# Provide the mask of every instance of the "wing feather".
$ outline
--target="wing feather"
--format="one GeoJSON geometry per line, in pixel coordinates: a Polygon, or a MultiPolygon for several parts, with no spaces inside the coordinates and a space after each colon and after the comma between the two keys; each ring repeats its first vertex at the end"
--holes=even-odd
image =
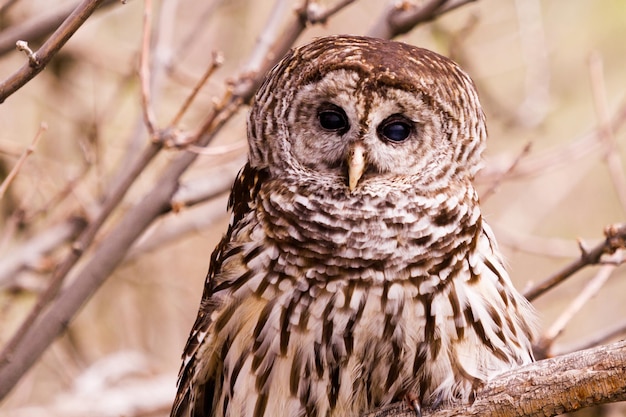
{"type": "Polygon", "coordinates": [[[241,221],[250,211],[254,210],[256,197],[263,182],[267,175],[267,171],[254,169],[248,162],[240,171],[233,185],[228,202],[228,208],[232,213],[231,220],[227,231],[212,253],[208,273],[206,277],[200,307],[182,356],[183,360],[178,379],[178,391],[171,412],[171,417],[199,417],[212,415],[212,409],[215,384],[215,380],[197,381],[195,375],[198,362],[198,356],[202,351],[203,343],[209,343],[207,336],[212,323],[211,318],[212,313],[220,306],[220,301],[214,296],[214,289],[219,280],[223,262],[229,255],[227,251],[232,237],[240,226],[241,221]]]}

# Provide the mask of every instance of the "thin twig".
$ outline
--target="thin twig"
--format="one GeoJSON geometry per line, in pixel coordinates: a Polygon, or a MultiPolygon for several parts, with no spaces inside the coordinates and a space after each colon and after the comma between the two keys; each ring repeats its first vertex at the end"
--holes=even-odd
{"type": "Polygon", "coordinates": [[[555,356],[562,354],[566,354],[575,352],[587,349],[601,345],[611,341],[619,337],[623,337],[626,333],[626,320],[622,320],[622,321],[608,330],[606,330],[590,338],[588,338],[576,347],[567,349],[567,351],[559,353],[555,353],[555,356]]]}
{"type": "Polygon", "coordinates": [[[37,234],[8,253],[3,255],[0,261],[0,288],[9,285],[15,278],[22,269],[26,268],[35,263],[52,251],[60,247],[63,243],[68,242],[76,238],[86,225],[86,221],[82,218],[76,217],[72,217],[66,221],[37,234]]]}
{"type": "Polygon", "coordinates": [[[328,18],[347,6],[353,3],[356,0],[341,0],[330,6],[322,7],[318,3],[314,1],[309,1],[307,9],[307,16],[309,23],[313,24],[317,24],[319,23],[324,24],[328,18]]]}
{"type": "Polygon", "coordinates": [[[576,250],[579,248],[573,241],[565,239],[551,238],[537,236],[524,234],[514,233],[493,223],[489,223],[498,238],[498,242],[500,246],[509,248],[514,251],[520,251],[531,254],[546,257],[571,259],[580,252],[576,250]]]}
{"type": "Polygon", "coordinates": [[[515,0],[515,5],[519,31],[519,41],[521,49],[521,55],[525,68],[524,97],[517,110],[514,122],[518,125],[528,128],[537,126],[544,121],[549,110],[550,90],[550,76],[549,57],[542,15],[542,6],[540,0],[515,0]]]}
{"type": "Polygon", "coordinates": [[[152,21],[152,0],[144,0],[143,26],[140,59],[140,69],[139,74],[141,89],[141,94],[142,110],[144,119],[144,123],[152,140],[156,140],[155,134],[156,130],[155,126],[156,120],[152,107],[151,98],[151,81],[150,60],[152,21]]]}
{"type": "Polygon", "coordinates": [[[201,89],[215,72],[224,62],[224,58],[223,54],[216,52],[212,52],[212,59],[211,63],[201,78],[193,89],[191,93],[186,99],[169,125],[172,128],[176,127],[201,89]]]}
{"type": "MultiPolygon", "coordinates": [[[[97,233],[114,209],[119,203],[134,181],[156,155],[162,147],[157,143],[152,143],[136,161],[127,174],[107,198],[103,204],[98,215],[81,234],[77,240],[72,246],[72,251],[55,270],[46,289],[39,297],[33,308],[12,337],[7,343],[0,354],[0,373],[5,365],[10,364],[16,353],[17,348],[43,312],[45,308],[57,295],[66,277],[93,241],[97,233]]],[[[3,397],[2,390],[2,380],[0,377],[0,398],[3,397]]]]}
{"type": "Polygon", "coordinates": [[[528,300],[532,301],[568,278],[585,267],[591,265],[600,264],[604,255],[613,255],[617,250],[626,248],[626,224],[617,224],[606,227],[604,232],[606,237],[605,240],[590,250],[585,248],[580,245],[581,253],[580,258],[576,260],[543,281],[528,288],[523,293],[528,300]]]}
{"type": "Polygon", "coordinates": [[[585,286],[581,291],[569,304],[549,328],[545,330],[540,339],[535,343],[534,348],[535,353],[538,358],[552,357],[551,349],[554,342],[573,318],[591,298],[593,298],[609,279],[617,265],[603,265],[597,273],[585,286]]]}
{"type": "Polygon", "coordinates": [[[495,192],[502,182],[504,180],[514,171],[516,167],[521,161],[525,157],[530,153],[532,142],[528,142],[513,160],[508,168],[504,171],[498,176],[494,178],[491,185],[486,191],[481,194],[481,200],[484,202],[495,192]]]}
{"type": "Polygon", "coordinates": [[[49,214],[52,209],[59,206],[61,202],[71,195],[81,181],[83,181],[89,172],[91,166],[87,165],[82,168],[81,172],[80,172],[65,182],[62,189],[41,205],[32,211],[28,211],[24,213],[24,223],[30,223],[37,217],[49,214]]]}
{"type": "Polygon", "coordinates": [[[2,103],[11,95],[42,71],[48,63],[86,20],[105,0],[83,0],[63,22],[60,26],[41,47],[39,50],[34,53],[34,59],[29,58],[29,62],[24,65],[0,84],[0,103],[2,103]]]}
{"type": "Polygon", "coordinates": [[[0,201],[3,198],[6,191],[19,172],[28,157],[34,152],[37,145],[44,132],[48,129],[47,124],[42,123],[39,128],[36,134],[31,143],[24,151],[14,166],[6,177],[0,185],[0,201]]]}
{"type": "Polygon", "coordinates": [[[382,14],[372,27],[367,32],[368,36],[389,39],[394,38],[411,30],[420,23],[428,22],[445,13],[476,0],[430,0],[425,2],[421,2],[419,6],[406,2],[399,2],[392,0],[387,8],[386,12],[382,14]]]}
{"type": "MultiPolygon", "coordinates": [[[[27,19],[19,19],[17,24],[3,29],[0,33],[0,56],[14,51],[16,42],[21,39],[25,39],[29,42],[38,44],[40,40],[54,31],[65,21],[80,4],[80,1],[72,4],[54,5],[54,7],[43,8],[41,7],[36,10],[44,10],[44,13],[27,19]]],[[[97,11],[102,11],[108,6],[120,4],[120,0],[104,0],[97,11]]],[[[13,2],[9,0],[3,7],[13,2]]]]}
{"type": "Polygon", "coordinates": [[[604,157],[613,185],[615,191],[625,213],[626,211],[626,175],[621,160],[613,130],[611,125],[610,114],[608,107],[608,101],[606,95],[606,86],[604,78],[603,61],[601,55],[597,52],[590,55],[589,62],[589,70],[594,104],[599,126],[599,134],[598,139],[604,144],[604,157]]]}
{"type": "MultiPolygon", "coordinates": [[[[538,153],[534,156],[523,159],[508,176],[508,179],[516,179],[540,176],[550,171],[556,170],[567,164],[571,164],[585,157],[598,150],[602,149],[601,141],[598,139],[602,132],[597,129],[583,135],[576,139],[568,141],[565,146],[559,146],[541,153],[538,153]]],[[[612,132],[616,133],[626,125],[626,101],[615,112],[611,118],[610,127],[612,132]]],[[[481,181],[487,178],[496,177],[509,168],[510,163],[506,161],[504,169],[491,161],[479,174],[481,181]]]]}

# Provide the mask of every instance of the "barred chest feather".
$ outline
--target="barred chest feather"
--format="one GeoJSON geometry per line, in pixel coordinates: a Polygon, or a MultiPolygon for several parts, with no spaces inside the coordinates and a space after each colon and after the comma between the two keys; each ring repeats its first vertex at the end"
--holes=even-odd
{"type": "Polygon", "coordinates": [[[533,315],[528,303],[515,291],[502,264],[488,227],[482,221],[473,187],[407,199],[399,192],[379,196],[364,189],[359,197],[331,196],[331,207],[314,194],[304,195],[296,186],[283,188],[279,194],[270,185],[260,190],[256,209],[249,212],[234,232],[229,246],[224,253],[220,281],[216,283],[214,298],[219,305],[211,315],[212,326],[205,349],[200,373],[216,380],[212,409],[215,416],[357,416],[367,410],[399,400],[410,394],[427,403],[469,398],[482,381],[515,365],[532,361],[530,342],[531,331],[525,317],[533,315]]]}

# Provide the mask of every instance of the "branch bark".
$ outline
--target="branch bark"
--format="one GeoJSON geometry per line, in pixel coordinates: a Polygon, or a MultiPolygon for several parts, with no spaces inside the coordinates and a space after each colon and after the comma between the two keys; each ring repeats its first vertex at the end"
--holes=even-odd
{"type": "MultiPolygon", "coordinates": [[[[70,38],[95,10],[105,2],[105,0],[85,0],[80,3],[41,47],[21,68],[0,84],[0,103],[2,103],[11,95],[42,71],[52,58],[65,44],[70,38]]],[[[50,21],[54,22],[65,14],[61,14],[50,21]]]]}
{"type": "MultiPolygon", "coordinates": [[[[489,382],[477,392],[476,400],[471,404],[455,404],[435,410],[423,410],[423,415],[430,417],[448,417],[466,415],[507,417],[520,416],[553,416],[591,406],[626,400],[626,340],[615,343],[536,362],[510,371],[500,375],[489,382]]],[[[373,413],[368,413],[362,417],[415,417],[415,413],[405,403],[397,403],[373,413]]]]}

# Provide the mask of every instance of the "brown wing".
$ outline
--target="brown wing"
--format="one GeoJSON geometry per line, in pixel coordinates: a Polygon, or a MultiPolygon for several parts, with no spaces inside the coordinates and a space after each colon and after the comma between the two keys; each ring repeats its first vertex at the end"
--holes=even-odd
{"type": "Polygon", "coordinates": [[[197,356],[206,334],[211,325],[211,314],[219,305],[213,294],[215,286],[222,268],[222,264],[225,258],[225,253],[234,231],[238,228],[243,217],[254,208],[253,204],[263,181],[267,176],[267,171],[252,168],[248,162],[240,171],[233,185],[228,203],[228,209],[232,211],[232,217],[227,231],[212,253],[209,270],[206,278],[201,302],[196,320],[193,326],[182,356],[183,362],[179,373],[178,390],[171,412],[171,417],[207,417],[212,415],[212,406],[214,391],[214,380],[205,381],[202,385],[198,385],[193,379],[198,364],[197,356]]]}

